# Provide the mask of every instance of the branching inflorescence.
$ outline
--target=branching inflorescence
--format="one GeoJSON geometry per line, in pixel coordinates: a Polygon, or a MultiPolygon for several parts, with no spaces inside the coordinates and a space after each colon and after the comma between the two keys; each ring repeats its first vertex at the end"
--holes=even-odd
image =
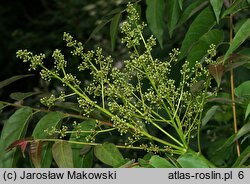
{"type": "MultiPolygon", "coordinates": [[[[75,40],[68,33],[64,33],[63,40],[65,40],[68,47],[72,48],[71,54],[80,57],[82,61],[78,67],[79,72],[90,71],[92,79],[87,86],[82,85],[80,81],[72,74],[67,72],[67,63],[61,51],[57,49],[53,52],[54,65],[53,69],[48,69],[44,64],[45,54],[34,55],[26,50],[19,50],[16,55],[25,62],[30,61],[30,70],[35,70],[39,67],[41,68],[40,72],[41,78],[47,81],[54,79],[61,81],[62,85],[68,87],[72,92],[69,94],[62,93],[57,97],[53,94],[49,97],[42,98],[41,101],[45,106],[52,107],[57,100],[63,101],[74,95],[78,101],[79,107],[83,108],[84,116],[88,116],[94,109],[98,110],[107,115],[113,127],[109,130],[117,129],[121,135],[128,134],[128,139],[124,144],[125,147],[133,147],[133,145],[138,143],[140,147],[148,151],[164,151],[175,154],[182,154],[188,149],[191,136],[192,137],[193,131],[197,132],[201,123],[201,116],[210,84],[209,72],[202,64],[198,63],[191,69],[188,62],[184,62],[180,74],[182,79],[178,83],[173,79],[171,79],[171,68],[177,61],[179,50],[174,48],[167,61],[161,61],[152,57],[151,53],[152,49],[156,44],[156,39],[152,36],[145,40],[143,34],[143,30],[146,25],[140,21],[140,17],[133,5],[128,4],[127,10],[128,14],[127,20],[122,24],[121,29],[124,36],[122,41],[130,51],[130,58],[124,62],[125,66],[121,70],[113,66],[113,58],[104,56],[101,48],[98,48],[94,51],[83,52],[83,44],[75,40]],[[163,136],[159,137],[150,134],[149,127],[153,127],[159,131],[163,136]],[[140,49],[142,45],[144,49],[140,49]]],[[[214,56],[214,47],[208,53],[207,61],[212,62],[210,58],[214,56]]],[[[64,127],[63,129],[65,133],[70,132],[64,127]]],[[[83,131],[79,129],[78,132],[83,131]]]]}

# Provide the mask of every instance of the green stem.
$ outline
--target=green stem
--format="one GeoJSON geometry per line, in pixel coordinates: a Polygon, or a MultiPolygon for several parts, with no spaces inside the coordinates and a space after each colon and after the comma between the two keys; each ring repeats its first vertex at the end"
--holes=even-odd
{"type": "MultiPolygon", "coordinates": [[[[65,141],[71,144],[85,145],[94,146],[100,146],[104,144],[99,143],[82,142],[81,142],[69,140],[53,139],[36,139],[36,141],[47,142],[54,142],[65,141]]],[[[118,148],[123,149],[130,149],[141,150],[145,150],[145,148],[140,146],[132,146],[114,145],[118,148]]],[[[184,153],[185,150],[171,150],[171,153],[180,155],[184,153]]],[[[166,152],[166,149],[162,148],[157,149],[161,152],[166,152]]],[[[28,140],[28,142],[32,142],[34,140],[28,140]]]]}
{"type": "Polygon", "coordinates": [[[68,131],[64,132],[67,134],[76,133],[96,133],[96,134],[108,132],[118,129],[116,128],[108,128],[110,129],[106,129],[97,131],[86,131],[82,130],[78,131],[68,131]]]}
{"type": "MultiPolygon", "coordinates": [[[[200,113],[198,124],[198,128],[197,132],[198,130],[197,134],[198,138],[197,137],[198,145],[198,149],[200,154],[202,154],[201,147],[201,141],[200,139],[201,129],[202,113],[203,109],[202,109],[200,113]]],[[[201,107],[202,108],[204,107],[205,103],[205,101],[207,93],[208,88],[210,84],[210,77],[207,78],[207,79],[205,88],[204,93],[202,100],[201,107]]]]}

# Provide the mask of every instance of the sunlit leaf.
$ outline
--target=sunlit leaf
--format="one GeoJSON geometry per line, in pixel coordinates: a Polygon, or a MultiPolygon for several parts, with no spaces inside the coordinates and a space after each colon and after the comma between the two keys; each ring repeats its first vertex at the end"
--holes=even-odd
{"type": "Polygon", "coordinates": [[[149,161],[149,164],[153,166],[155,168],[174,168],[174,167],[169,161],[164,158],[161,157],[157,155],[155,155],[151,157],[149,161]]]}
{"type": "Polygon", "coordinates": [[[180,59],[184,58],[194,45],[200,38],[200,37],[206,33],[215,25],[216,21],[213,11],[211,7],[207,7],[197,16],[190,26],[188,30],[182,43],[181,49],[180,50],[181,54],[179,55],[180,59]]]}
{"type": "Polygon", "coordinates": [[[163,42],[164,24],[164,16],[165,10],[164,12],[165,5],[165,1],[163,0],[146,0],[147,6],[146,13],[146,17],[148,24],[149,27],[153,34],[156,38],[160,44],[161,47],[163,47],[163,42]]]}
{"type": "Polygon", "coordinates": [[[113,167],[119,167],[120,164],[123,164],[124,160],[125,161],[122,155],[115,145],[111,143],[104,143],[104,144],[96,146],[95,145],[94,152],[95,156],[101,161],[104,163],[113,167]]]}
{"type": "Polygon", "coordinates": [[[3,81],[0,81],[0,89],[14,82],[23,78],[33,76],[32,74],[29,74],[25,75],[20,75],[14,76],[3,81]]]}
{"type": "Polygon", "coordinates": [[[42,152],[42,143],[41,141],[37,141],[35,140],[30,143],[30,147],[29,154],[33,164],[36,168],[41,168],[41,164],[42,152]]]}
{"type": "Polygon", "coordinates": [[[215,16],[216,16],[217,23],[219,23],[221,11],[223,4],[223,0],[210,0],[210,2],[213,8],[215,16]]]}
{"type": "Polygon", "coordinates": [[[224,60],[226,60],[232,52],[233,52],[247,39],[250,35],[250,18],[245,21],[245,22],[240,28],[234,37],[232,42],[224,57],[224,60]]]}
{"type": "Polygon", "coordinates": [[[68,142],[64,141],[58,141],[54,143],[52,147],[52,151],[53,157],[58,166],[58,167],[63,168],[73,168],[73,164],[72,151],[71,146],[68,142]]]}
{"type": "Polygon", "coordinates": [[[111,43],[112,49],[114,52],[115,46],[115,44],[117,36],[119,25],[119,24],[121,17],[121,13],[119,13],[115,15],[112,19],[110,26],[110,31],[111,43]]]}
{"type": "Polygon", "coordinates": [[[15,156],[16,150],[17,149],[14,149],[6,153],[5,149],[15,141],[24,138],[27,128],[29,121],[32,115],[32,109],[28,107],[24,107],[24,108],[19,109],[12,115],[9,118],[5,123],[3,129],[1,133],[0,146],[0,167],[15,167],[16,161],[17,161],[15,156]]]}

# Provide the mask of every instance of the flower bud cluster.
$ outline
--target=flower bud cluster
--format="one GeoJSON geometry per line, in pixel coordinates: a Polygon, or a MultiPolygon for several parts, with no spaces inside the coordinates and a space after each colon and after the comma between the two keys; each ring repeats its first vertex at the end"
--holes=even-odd
{"type": "MultiPolygon", "coordinates": [[[[180,81],[172,78],[171,68],[177,61],[180,53],[178,49],[173,49],[169,56],[169,60],[165,61],[161,61],[152,57],[151,52],[156,43],[156,39],[152,36],[145,40],[142,33],[145,24],[140,22],[140,18],[138,13],[132,4],[128,4],[127,10],[128,14],[128,18],[122,25],[121,29],[124,36],[122,41],[127,47],[131,49],[130,58],[124,62],[124,68],[119,68],[113,67],[113,61],[110,56],[105,57],[101,48],[83,53],[83,44],[75,40],[68,33],[64,33],[63,39],[66,41],[68,47],[72,48],[71,54],[79,56],[82,60],[78,67],[79,72],[90,71],[91,79],[84,89],[81,89],[79,80],[72,74],[66,72],[67,63],[61,51],[57,49],[53,52],[54,64],[54,69],[50,70],[43,66],[44,54],[34,55],[26,50],[17,51],[17,56],[25,62],[30,61],[30,69],[36,69],[38,65],[42,66],[40,73],[43,79],[49,81],[54,77],[60,80],[64,86],[68,86],[72,90],[74,95],[78,95],[77,101],[79,106],[84,110],[82,115],[88,117],[94,109],[98,109],[109,115],[110,120],[121,135],[127,134],[128,139],[126,145],[132,145],[143,137],[148,134],[147,128],[152,126],[171,138],[170,134],[164,130],[165,126],[161,126],[160,122],[177,129],[177,133],[183,133],[183,137],[188,138],[190,133],[197,128],[199,122],[198,118],[202,112],[204,104],[204,100],[207,95],[207,88],[210,85],[209,74],[208,70],[201,63],[197,63],[191,69],[188,60],[183,65],[180,72],[180,81]]],[[[43,97],[40,102],[49,107],[53,106],[57,100],[64,101],[67,95],[62,92],[58,98],[53,94],[49,97],[43,97]]],[[[145,151],[158,153],[160,149],[157,144],[150,143],[140,145],[145,151]]],[[[64,125],[59,131],[54,128],[50,131],[46,130],[49,134],[58,133],[61,138],[65,137],[69,129],[64,125]]],[[[211,63],[216,53],[214,45],[211,45],[206,62],[211,63]]],[[[80,138],[81,134],[81,127],[74,122],[73,126],[76,132],[76,138],[80,138]]],[[[86,141],[95,141],[95,129],[92,134],[85,137],[86,141]]],[[[171,147],[165,150],[171,150],[171,147]]]]}
{"type": "Polygon", "coordinates": [[[26,50],[19,50],[16,52],[17,58],[19,58],[23,60],[23,62],[30,62],[30,66],[29,70],[36,70],[37,66],[42,65],[43,63],[44,58],[45,60],[45,54],[33,55],[33,53],[26,50]]]}

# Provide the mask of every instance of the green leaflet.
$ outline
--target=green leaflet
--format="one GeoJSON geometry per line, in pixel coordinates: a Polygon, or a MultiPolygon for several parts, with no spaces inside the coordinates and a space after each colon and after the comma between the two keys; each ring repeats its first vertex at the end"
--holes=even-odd
{"type": "Polygon", "coordinates": [[[184,9],[182,14],[178,22],[178,23],[177,27],[183,24],[184,23],[196,13],[198,12],[205,7],[208,3],[208,1],[201,0],[197,0],[191,3],[184,9]]]}
{"type": "MultiPolygon", "coordinates": [[[[50,112],[41,118],[35,127],[33,131],[32,135],[34,139],[45,139],[49,137],[48,133],[44,132],[44,130],[49,129],[50,129],[53,127],[55,127],[56,128],[60,126],[61,120],[62,120],[64,116],[62,113],[58,112],[50,112]]],[[[51,144],[46,144],[42,145],[42,154],[40,155],[41,157],[41,167],[45,168],[50,167],[52,160],[51,144]]],[[[38,164],[37,165],[38,167],[38,164]]]]}
{"type": "Polygon", "coordinates": [[[180,165],[184,168],[205,168],[214,167],[209,161],[200,154],[195,152],[191,150],[188,151],[188,152],[180,156],[177,160],[180,165]]]}
{"type": "Polygon", "coordinates": [[[12,99],[19,101],[23,100],[27,98],[35,95],[40,94],[40,92],[24,92],[26,93],[18,92],[14,92],[16,93],[11,93],[10,96],[12,99]]]}
{"type": "Polygon", "coordinates": [[[226,53],[224,57],[224,61],[228,58],[230,54],[231,54],[246,40],[250,35],[250,18],[245,21],[245,22],[240,28],[233,39],[232,43],[231,43],[229,48],[226,53]]]}
{"type": "Polygon", "coordinates": [[[115,44],[117,36],[119,26],[119,22],[121,18],[121,13],[117,13],[112,19],[110,26],[110,30],[111,44],[113,52],[115,48],[115,44]]]}
{"type": "Polygon", "coordinates": [[[240,130],[238,130],[237,134],[234,134],[230,136],[220,148],[218,148],[218,150],[216,151],[218,151],[225,148],[226,147],[230,146],[232,144],[237,140],[243,136],[250,132],[250,122],[248,122],[248,123],[242,126],[240,130]]]}
{"type": "Polygon", "coordinates": [[[216,111],[219,107],[218,105],[215,105],[211,107],[206,113],[202,120],[202,127],[204,127],[213,116],[214,115],[216,111]]]}
{"type": "Polygon", "coordinates": [[[68,142],[64,141],[58,141],[54,143],[52,147],[52,151],[53,157],[58,166],[58,167],[63,168],[73,168],[73,162],[71,145],[68,142]]]}
{"type": "Polygon", "coordinates": [[[210,4],[212,5],[214,13],[216,17],[217,23],[219,23],[220,18],[221,10],[223,6],[223,0],[210,0],[210,4]]]}
{"type": "Polygon", "coordinates": [[[250,99],[250,81],[246,81],[242,83],[240,85],[234,89],[234,92],[237,97],[241,97],[245,98],[250,99]]]}
{"type": "Polygon", "coordinates": [[[89,37],[85,43],[86,44],[99,32],[102,28],[112,20],[112,18],[108,18],[110,19],[105,19],[101,20],[101,21],[95,28],[91,33],[89,37]]]}
{"type": "Polygon", "coordinates": [[[25,75],[20,75],[14,76],[5,80],[0,82],[0,89],[16,81],[26,77],[33,76],[32,74],[29,74],[25,75]]]}
{"type": "Polygon", "coordinates": [[[238,167],[242,167],[242,166],[247,160],[250,156],[250,146],[249,146],[241,153],[240,158],[239,156],[232,167],[233,168],[238,167]]]}
{"type": "Polygon", "coordinates": [[[184,58],[190,51],[193,46],[200,38],[202,36],[206,33],[214,26],[216,22],[215,17],[213,11],[211,7],[207,7],[197,16],[190,26],[188,30],[182,43],[181,49],[180,50],[181,54],[179,56],[180,59],[184,58]]]}
{"type": "Polygon", "coordinates": [[[0,167],[8,168],[12,167],[16,167],[17,157],[17,151],[18,150],[14,149],[8,152],[6,152],[6,148],[15,141],[25,137],[27,128],[29,121],[32,115],[32,109],[28,107],[23,107],[25,108],[18,109],[5,123],[1,134],[0,145],[0,167]]]}
{"type": "Polygon", "coordinates": [[[207,32],[199,38],[199,39],[194,45],[191,49],[187,57],[187,61],[189,61],[190,67],[190,68],[194,66],[196,61],[201,61],[202,58],[206,55],[207,55],[207,50],[208,50],[210,45],[213,44],[217,46],[218,45],[224,40],[224,35],[222,30],[214,29],[207,32]]]}
{"type": "Polygon", "coordinates": [[[122,155],[115,145],[111,143],[104,143],[104,144],[96,146],[95,145],[94,152],[95,156],[101,161],[104,163],[113,167],[119,167],[119,166],[124,164],[125,161],[122,155]]]}
{"type": "Polygon", "coordinates": [[[250,122],[246,123],[248,124],[243,125],[240,129],[239,131],[238,129],[238,131],[235,138],[234,139],[232,143],[234,142],[243,136],[250,132],[250,122]]]}
{"type": "Polygon", "coordinates": [[[222,18],[225,18],[227,15],[236,13],[244,9],[249,7],[249,5],[247,1],[248,0],[235,0],[231,6],[227,9],[226,9],[222,15],[222,18]]]}
{"type": "Polygon", "coordinates": [[[183,9],[183,1],[185,0],[178,0],[178,3],[181,10],[183,9]]]}
{"type": "MultiPolygon", "coordinates": [[[[72,149],[74,166],[76,168],[80,168],[92,165],[93,157],[93,152],[91,147],[82,145],[74,144],[71,145],[72,149]],[[88,163],[86,166],[86,162],[88,162],[88,163]]],[[[94,120],[87,120],[82,122],[78,125],[82,128],[79,128],[84,131],[89,131],[94,130],[96,125],[96,121],[94,120]]],[[[78,134],[79,138],[77,137],[76,133],[72,133],[69,140],[71,141],[88,142],[84,139],[92,133],[83,133],[83,132],[78,134]]],[[[77,128],[76,128],[72,130],[77,132],[77,128]]]]}
{"type": "Polygon", "coordinates": [[[149,27],[153,34],[156,38],[160,44],[161,47],[163,47],[163,41],[164,25],[165,1],[163,0],[146,0],[147,6],[146,13],[146,17],[149,27]]]}
{"type": "Polygon", "coordinates": [[[155,155],[151,157],[149,161],[149,164],[155,168],[174,168],[174,167],[169,161],[164,158],[161,157],[157,155],[155,155]]]}
{"type": "Polygon", "coordinates": [[[58,128],[56,127],[60,126],[60,123],[63,118],[64,117],[62,113],[58,112],[50,112],[41,118],[35,127],[33,131],[32,135],[34,138],[35,139],[43,139],[48,138],[49,135],[45,132],[43,130],[50,129],[53,127],[58,128]]]}
{"type": "Polygon", "coordinates": [[[169,31],[170,37],[172,37],[172,34],[174,30],[176,27],[181,11],[179,1],[173,0],[169,0],[167,1],[166,2],[166,6],[168,11],[167,12],[167,19],[169,31]]]}
{"type": "Polygon", "coordinates": [[[245,119],[247,119],[247,118],[250,113],[250,101],[247,106],[245,115],[245,119]]]}

